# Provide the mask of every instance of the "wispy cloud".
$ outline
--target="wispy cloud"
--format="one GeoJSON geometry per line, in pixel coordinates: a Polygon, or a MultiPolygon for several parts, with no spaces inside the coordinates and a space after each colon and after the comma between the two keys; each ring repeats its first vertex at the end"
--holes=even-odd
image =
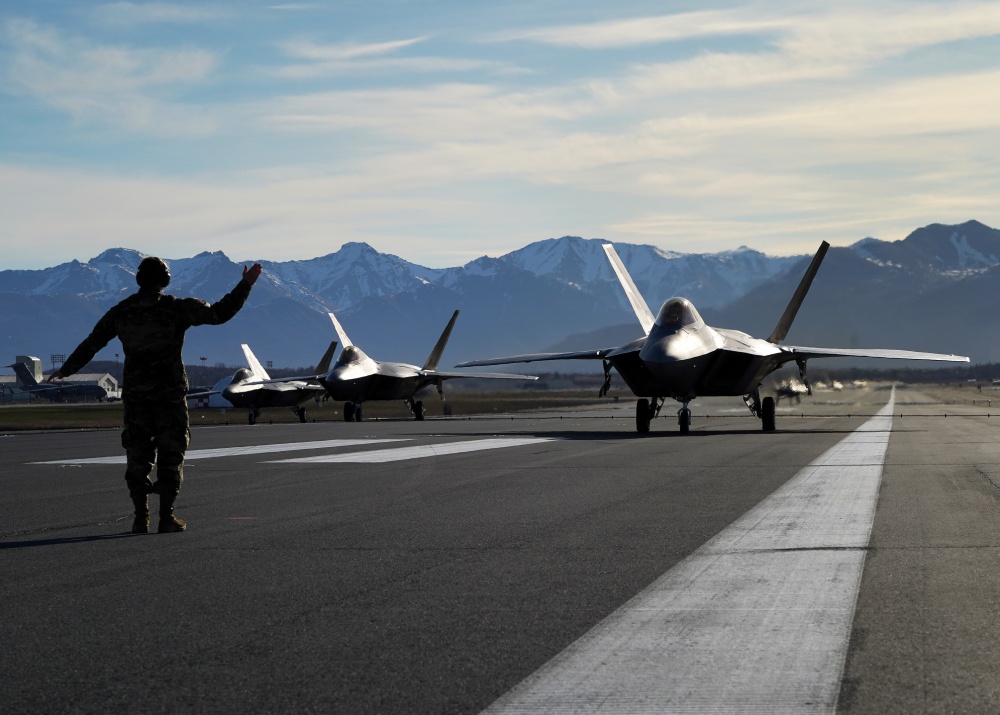
{"type": "Polygon", "coordinates": [[[127,26],[153,24],[185,24],[198,23],[232,16],[231,11],[219,6],[208,4],[189,5],[155,2],[140,3],[126,2],[116,2],[96,6],[91,13],[93,19],[98,23],[110,26],[127,26]]]}
{"type": "Polygon", "coordinates": [[[630,47],[701,37],[724,36],[769,32],[787,27],[790,20],[776,17],[772,19],[754,19],[747,11],[704,11],[677,14],[543,28],[497,33],[487,38],[494,41],[512,41],[521,40],[566,47],[576,47],[590,49],[604,49],[630,47]]]}
{"type": "Polygon", "coordinates": [[[281,47],[291,56],[304,59],[322,61],[342,61],[388,54],[426,41],[427,37],[417,37],[408,39],[376,43],[363,44],[357,43],[321,44],[308,40],[292,40],[281,43],[281,47]]]}
{"type": "Polygon", "coordinates": [[[498,74],[515,74],[523,71],[506,62],[461,57],[413,56],[399,55],[402,51],[419,46],[428,41],[429,37],[423,36],[408,39],[365,44],[356,43],[320,44],[310,40],[301,39],[287,40],[278,45],[290,57],[306,61],[275,68],[272,73],[278,77],[293,79],[307,79],[376,73],[438,74],[443,73],[466,73],[482,71],[498,74]]]}
{"type": "Polygon", "coordinates": [[[3,85],[8,92],[26,94],[79,120],[94,120],[133,130],[152,129],[184,133],[201,133],[209,129],[210,123],[204,113],[169,103],[161,94],[185,89],[204,81],[216,66],[215,56],[207,51],[189,49],[175,50],[136,49],[96,44],[83,39],[67,37],[58,31],[27,20],[10,20],[4,26],[2,35],[8,60],[2,79],[3,85]]]}

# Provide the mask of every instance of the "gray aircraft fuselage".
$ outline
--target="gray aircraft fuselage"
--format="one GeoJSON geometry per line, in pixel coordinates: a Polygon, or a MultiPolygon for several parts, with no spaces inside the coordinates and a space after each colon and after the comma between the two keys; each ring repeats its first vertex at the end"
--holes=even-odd
{"type": "Polygon", "coordinates": [[[380,362],[372,359],[356,346],[350,346],[343,349],[339,358],[326,376],[319,380],[332,400],[359,403],[376,400],[410,400],[416,392],[437,382],[434,378],[423,375],[421,368],[410,364],[390,362],[380,362]]]}
{"type": "Polygon", "coordinates": [[[648,337],[641,338],[611,351],[605,356],[635,394],[671,398],[681,401],[691,400],[698,396],[740,396],[751,392],[764,377],[780,365],[780,350],[772,344],[739,331],[714,328],[706,324],[692,304],[686,298],[673,298],[663,304],[648,337]]]}
{"type": "Polygon", "coordinates": [[[240,369],[234,376],[232,382],[222,390],[221,395],[235,407],[250,409],[258,409],[274,407],[296,407],[318,396],[322,396],[322,392],[310,388],[303,382],[263,384],[256,382],[245,382],[251,375],[250,370],[240,369]]]}

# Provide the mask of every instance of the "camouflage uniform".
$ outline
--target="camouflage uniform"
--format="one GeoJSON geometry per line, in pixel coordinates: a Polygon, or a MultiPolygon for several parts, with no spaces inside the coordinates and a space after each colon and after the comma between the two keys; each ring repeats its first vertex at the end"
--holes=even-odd
{"type": "Polygon", "coordinates": [[[242,279],[231,292],[212,305],[195,298],[180,298],[146,287],[112,307],[99,321],[91,333],[66,360],[61,369],[62,374],[68,376],[80,370],[114,337],[120,338],[124,351],[123,383],[124,423],[122,442],[127,454],[126,481],[138,510],[140,502],[145,503],[146,495],[155,491],[161,495],[160,514],[170,513],[183,479],[183,463],[190,436],[186,396],[188,382],[182,359],[182,350],[185,332],[191,326],[206,324],[216,325],[227,322],[242,308],[250,293],[251,284],[242,279]],[[155,461],[157,468],[157,483],[155,490],[149,478],[155,461]]]}

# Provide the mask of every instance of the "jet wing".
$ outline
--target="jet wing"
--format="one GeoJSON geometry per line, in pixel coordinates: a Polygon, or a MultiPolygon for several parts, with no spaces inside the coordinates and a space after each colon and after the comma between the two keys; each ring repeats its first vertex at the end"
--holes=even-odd
{"type": "Polygon", "coordinates": [[[185,395],[185,399],[193,399],[203,397],[207,397],[212,395],[221,394],[221,391],[217,390],[207,390],[209,391],[190,392],[185,395]]]}
{"type": "MultiPolygon", "coordinates": [[[[323,374],[318,374],[316,375],[294,376],[278,378],[274,378],[266,380],[256,381],[251,384],[258,385],[270,385],[283,384],[295,382],[314,382],[326,376],[323,374]]],[[[315,386],[322,389],[319,385],[315,386]]],[[[312,385],[308,385],[307,387],[312,387],[312,385]]]]}
{"type": "Polygon", "coordinates": [[[782,353],[789,353],[788,360],[833,357],[852,357],[898,359],[955,362],[970,362],[970,357],[956,355],[892,349],[863,349],[841,348],[821,348],[790,346],[778,346],[782,353]]]}
{"type": "Polygon", "coordinates": [[[542,361],[588,359],[603,359],[618,348],[559,353],[537,353],[470,361],[459,363],[454,367],[471,367],[542,361]]]}
{"type": "Polygon", "coordinates": [[[325,392],[325,388],[321,385],[312,383],[305,383],[301,380],[294,380],[288,379],[284,380],[276,379],[259,383],[253,383],[253,387],[258,387],[264,390],[280,391],[284,387],[288,387],[302,391],[325,392]]]}
{"type": "Polygon", "coordinates": [[[538,376],[534,376],[506,373],[461,373],[426,370],[420,370],[420,377],[447,379],[466,379],[477,378],[500,379],[523,380],[537,380],[538,376]]]}

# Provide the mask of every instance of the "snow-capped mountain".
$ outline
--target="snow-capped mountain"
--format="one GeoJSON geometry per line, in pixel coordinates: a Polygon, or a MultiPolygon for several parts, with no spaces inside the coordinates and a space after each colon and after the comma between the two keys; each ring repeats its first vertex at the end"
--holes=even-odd
{"type": "MultiPolygon", "coordinates": [[[[432,270],[356,242],[314,259],[284,262],[261,260],[265,270],[245,309],[227,325],[193,329],[187,334],[186,360],[237,365],[243,361],[239,343],[248,342],[261,359],[282,367],[314,364],[334,335],[326,312],[335,311],[354,341],[375,357],[421,363],[455,308],[463,310],[442,365],[479,357],[559,349],[580,349],[610,345],[568,345],[566,341],[594,339],[595,331],[616,326],[619,335],[638,325],[601,247],[605,240],[568,237],[538,241],[498,258],[483,257],[459,267],[432,270]]],[[[999,272],[1000,232],[974,221],[958,226],[934,225],[919,229],[902,241],[860,240],[848,249],[833,249],[803,310],[805,330],[855,340],[877,347],[906,347],[975,353],[976,340],[964,348],[956,345],[876,345],[862,335],[870,326],[875,339],[890,329],[904,332],[912,327],[906,313],[907,303],[935,305],[932,297],[951,288],[950,294],[968,296],[953,284],[999,272]],[[879,327],[868,318],[887,311],[897,305],[892,326],[879,327]]],[[[716,254],[683,254],[645,245],[618,243],[615,247],[653,311],[666,299],[680,294],[694,301],[711,324],[767,333],[777,319],[801,274],[806,256],[772,257],[746,247],[716,254]]],[[[135,289],[134,274],[143,254],[127,248],[110,248],[85,263],[75,261],[36,271],[0,271],[0,341],[9,358],[26,353],[46,357],[70,352],[107,308],[135,289]]],[[[186,258],[166,257],[173,278],[167,292],[216,300],[238,282],[242,267],[217,250],[186,258]]],[[[982,350],[985,357],[1000,356],[1000,345],[982,350]]],[[[952,306],[950,332],[962,307],[952,306]]],[[[112,356],[121,347],[114,343],[100,357],[112,356]]],[[[918,327],[924,336],[931,327],[925,322],[918,327]]],[[[825,345],[843,344],[843,340],[825,340],[825,345]]]]}

